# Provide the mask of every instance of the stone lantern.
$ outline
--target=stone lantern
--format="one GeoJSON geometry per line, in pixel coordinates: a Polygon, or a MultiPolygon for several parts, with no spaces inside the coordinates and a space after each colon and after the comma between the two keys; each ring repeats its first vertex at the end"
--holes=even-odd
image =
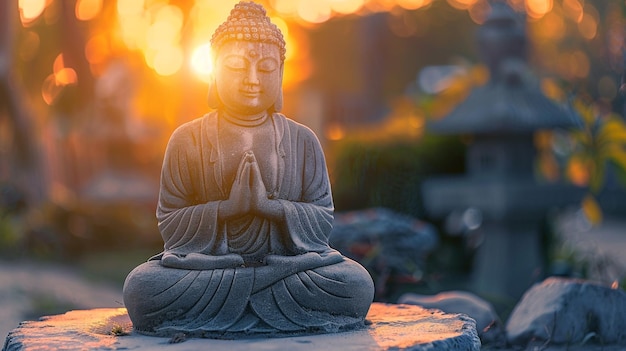
{"type": "Polygon", "coordinates": [[[480,292],[517,298],[534,282],[544,277],[541,247],[540,226],[550,208],[578,202],[583,194],[581,190],[565,184],[541,182],[536,181],[534,166],[536,151],[533,140],[536,131],[541,130],[576,127],[579,119],[573,112],[554,103],[543,94],[536,79],[530,71],[526,60],[527,46],[524,18],[503,3],[493,3],[491,14],[478,31],[478,47],[490,72],[490,81],[485,85],[477,88],[446,117],[427,126],[430,133],[466,135],[471,141],[467,148],[465,177],[430,179],[423,184],[424,205],[430,217],[442,219],[454,212],[470,209],[481,214],[484,241],[478,250],[474,264],[474,289],[480,292]]]}

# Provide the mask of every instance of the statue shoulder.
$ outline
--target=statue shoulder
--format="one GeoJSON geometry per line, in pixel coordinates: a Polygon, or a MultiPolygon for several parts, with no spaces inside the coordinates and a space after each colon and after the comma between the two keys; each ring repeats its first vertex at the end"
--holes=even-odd
{"type": "Polygon", "coordinates": [[[274,117],[282,121],[280,123],[284,123],[287,128],[293,134],[297,134],[300,139],[304,141],[313,141],[319,143],[318,137],[309,127],[305,125],[295,121],[287,117],[282,114],[276,113],[274,117]]]}
{"type": "Polygon", "coordinates": [[[207,127],[206,124],[209,123],[216,118],[215,113],[209,113],[205,115],[187,122],[181,125],[175,129],[171,136],[168,144],[168,148],[173,147],[190,147],[198,145],[199,141],[203,134],[203,130],[207,127]]]}

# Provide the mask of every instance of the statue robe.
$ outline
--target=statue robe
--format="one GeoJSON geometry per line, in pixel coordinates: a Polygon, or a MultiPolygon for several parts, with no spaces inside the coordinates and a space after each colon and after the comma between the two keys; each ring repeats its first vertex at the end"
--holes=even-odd
{"type": "Polygon", "coordinates": [[[161,189],[157,211],[160,231],[165,243],[164,252],[130,272],[124,287],[124,300],[135,329],[141,332],[160,334],[179,332],[206,334],[237,332],[248,333],[286,331],[292,332],[318,330],[329,331],[362,323],[373,297],[373,285],[369,274],[358,264],[342,256],[328,246],[328,237],[332,228],[333,212],[332,198],[324,156],[318,140],[311,130],[279,114],[273,114],[270,119],[274,129],[278,157],[276,186],[266,185],[269,197],[280,201],[284,211],[284,221],[278,222],[256,216],[249,215],[229,221],[218,222],[219,201],[228,199],[230,185],[223,176],[219,144],[217,111],[181,126],[173,133],[167,148],[161,176],[161,189]],[[169,267],[160,260],[163,255],[174,255],[183,261],[191,253],[204,254],[210,263],[210,269],[185,269],[169,267]],[[250,265],[234,268],[220,266],[220,256],[238,252],[250,265]]]}

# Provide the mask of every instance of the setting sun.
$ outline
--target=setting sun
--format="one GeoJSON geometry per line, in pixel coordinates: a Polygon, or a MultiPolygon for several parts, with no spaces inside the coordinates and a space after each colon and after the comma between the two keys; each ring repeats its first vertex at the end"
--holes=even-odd
{"type": "Polygon", "coordinates": [[[191,65],[193,70],[199,78],[203,81],[208,82],[209,79],[213,70],[211,55],[211,51],[210,44],[206,43],[196,48],[193,53],[191,59],[191,65]]]}

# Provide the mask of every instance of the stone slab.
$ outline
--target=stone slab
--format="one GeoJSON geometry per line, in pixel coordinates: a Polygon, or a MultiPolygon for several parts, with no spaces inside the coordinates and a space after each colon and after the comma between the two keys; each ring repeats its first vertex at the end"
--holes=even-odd
{"type": "Polygon", "coordinates": [[[187,339],[183,336],[171,339],[145,336],[132,332],[132,325],[124,308],[115,308],[71,311],[61,315],[44,317],[37,321],[24,322],[9,334],[4,345],[3,351],[53,350],[154,350],[181,351],[207,349],[214,351],[267,350],[319,350],[336,349],[344,351],[371,350],[448,350],[479,351],[481,346],[474,320],[462,314],[449,314],[436,310],[428,310],[419,306],[373,303],[367,317],[368,324],[364,329],[333,334],[277,338],[245,338],[234,340],[202,339],[187,339]]]}
{"type": "Polygon", "coordinates": [[[490,344],[502,344],[505,338],[503,325],[492,304],[476,295],[466,291],[445,291],[434,295],[422,295],[414,293],[406,293],[400,296],[397,302],[402,304],[417,305],[429,309],[436,309],[448,313],[457,313],[464,314],[475,320],[479,337],[483,343],[490,344]]]}

